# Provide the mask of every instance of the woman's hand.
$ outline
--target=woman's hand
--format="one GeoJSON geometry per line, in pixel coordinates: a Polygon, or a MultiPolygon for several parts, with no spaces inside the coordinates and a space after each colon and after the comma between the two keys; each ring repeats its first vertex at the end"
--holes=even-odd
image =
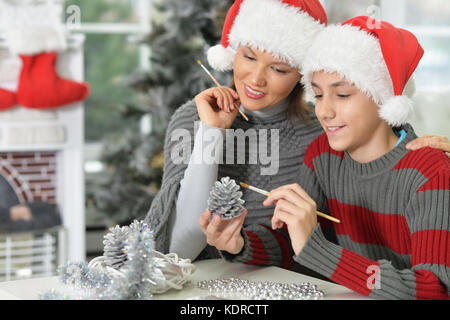
{"type": "Polygon", "coordinates": [[[210,126],[226,129],[230,127],[237,115],[240,104],[239,96],[235,90],[225,87],[215,87],[206,90],[198,94],[194,99],[196,104],[198,113],[201,121],[210,126]]]}
{"type": "Polygon", "coordinates": [[[244,240],[241,234],[241,230],[243,225],[244,219],[247,213],[247,209],[244,210],[241,216],[228,220],[223,220],[220,216],[216,215],[210,220],[212,214],[210,210],[206,210],[199,218],[199,223],[203,232],[206,236],[208,244],[214,246],[219,250],[226,251],[232,254],[238,254],[242,249],[244,245],[244,240]]]}
{"type": "Polygon", "coordinates": [[[271,191],[269,196],[263,203],[264,206],[271,206],[275,201],[276,205],[272,221],[272,229],[282,228],[285,223],[287,228],[293,249],[296,255],[300,253],[317,224],[317,217],[316,213],[317,207],[315,201],[297,184],[291,184],[289,185],[282,186],[271,191]]]}
{"type": "Polygon", "coordinates": [[[448,138],[444,136],[429,135],[425,135],[423,136],[418,138],[410,142],[406,145],[406,148],[410,150],[416,150],[423,147],[430,147],[442,150],[446,153],[449,158],[450,156],[450,142],[448,138]]]}

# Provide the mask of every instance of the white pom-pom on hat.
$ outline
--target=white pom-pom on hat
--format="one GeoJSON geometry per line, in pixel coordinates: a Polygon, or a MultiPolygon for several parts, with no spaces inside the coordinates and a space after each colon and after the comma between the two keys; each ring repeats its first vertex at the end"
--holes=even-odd
{"type": "Polygon", "coordinates": [[[207,59],[210,66],[219,71],[225,71],[232,70],[233,68],[235,54],[235,50],[228,46],[226,48],[219,44],[212,47],[208,50],[207,55],[207,59]]]}
{"type": "Polygon", "coordinates": [[[413,102],[408,96],[404,95],[400,95],[398,96],[394,96],[388,99],[384,104],[380,106],[378,112],[381,118],[387,122],[390,126],[394,127],[398,127],[410,121],[414,114],[413,102]]]}
{"type": "Polygon", "coordinates": [[[414,73],[410,78],[406,84],[402,95],[390,97],[385,103],[380,106],[379,113],[380,117],[386,121],[389,125],[393,127],[397,127],[412,120],[414,114],[414,110],[412,98],[414,96],[416,89],[415,77],[414,73]]]}

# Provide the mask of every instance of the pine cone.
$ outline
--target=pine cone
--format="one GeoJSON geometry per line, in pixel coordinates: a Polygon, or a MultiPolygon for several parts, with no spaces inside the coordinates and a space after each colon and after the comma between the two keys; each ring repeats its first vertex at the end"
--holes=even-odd
{"type": "Polygon", "coordinates": [[[224,219],[231,219],[240,216],[242,213],[244,208],[243,205],[245,201],[241,199],[242,193],[239,186],[234,180],[227,177],[223,177],[220,181],[216,181],[213,187],[210,192],[209,198],[207,202],[209,210],[214,214],[218,214],[224,219]]]}
{"type": "Polygon", "coordinates": [[[118,225],[109,229],[110,232],[104,236],[104,242],[103,240],[104,248],[104,255],[107,265],[116,269],[120,269],[124,265],[127,260],[127,255],[125,251],[125,247],[128,236],[128,228],[124,227],[120,227],[118,225]]]}

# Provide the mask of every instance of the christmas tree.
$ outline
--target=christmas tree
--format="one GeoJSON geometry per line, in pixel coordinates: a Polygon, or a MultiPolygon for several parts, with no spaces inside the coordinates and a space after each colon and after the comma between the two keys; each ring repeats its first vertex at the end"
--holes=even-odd
{"type": "MultiPolygon", "coordinates": [[[[215,85],[197,63],[199,59],[208,67],[205,54],[207,49],[219,42],[226,13],[233,1],[213,0],[192,0],[188,1],[170,0],[152,1],[152,31],[143,41],[151,47],[151,70],[132,73],[127,79],[128,85],[139,92],[143,97],[142,104],[129,103],[121,110],[122,116],[128,119],[132,118],[137,121],[150,113],[152,121],[152,132],[145,134],[134,131],[127,132],[121,136],[109,139],[105,144],[102,159],[108,169],[94,180],[87,183],[87,197],[99,213],[103,214],[113,223],[128,224],[135,219],[143,219],[150,207],[151,203],[161,184],[163,163],[163,147],[166,128],[174,111],[183,104],[205,89],[215,85]]],[[[230,74],[218,74],[213,74],[220,83],[227,84],[231,79],[230,74]]]]}

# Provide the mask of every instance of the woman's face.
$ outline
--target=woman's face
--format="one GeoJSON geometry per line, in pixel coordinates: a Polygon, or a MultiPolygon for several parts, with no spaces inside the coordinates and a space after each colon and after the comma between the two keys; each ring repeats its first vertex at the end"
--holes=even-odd
{"type": "Polygon", "coordinates": [[[246,109],[254,111],[263,109],[277,104],[288,96],[300,80],[300,74],[297,69],[278,59],[266,52],[253,48],[244,46],[240,46],[237,51],[234,62],[234,83],[242,104],[246,109]]]}

